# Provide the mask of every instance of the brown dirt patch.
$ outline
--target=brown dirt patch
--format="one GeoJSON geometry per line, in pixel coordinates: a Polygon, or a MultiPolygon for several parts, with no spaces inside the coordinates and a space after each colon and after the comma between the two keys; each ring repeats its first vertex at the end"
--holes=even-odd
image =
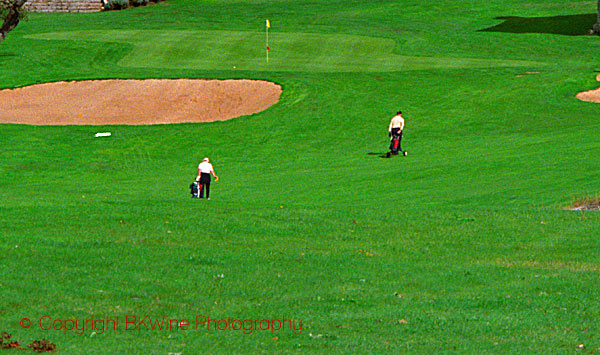
{"type": "Polygon", "coordinates": [[[594,196],[580,197],[575,199],[571,206],[565,208],[569,210],[584,211],[600,211],[600,193],[594,196]]]}
{"type": "Polygon", "coordinates": [[[150,79],[146,80],[97,80],[74,82],[63,82],[47,83],[14,89],[0,90],[0,123],[11,123],[37,125],[108,125],[117,124],[138,125],[222,121],[263,111],[279,101],[282,90],[280,86],[271,82],[247,80],[201,80],[185,79],[167,80],[150,79]]]}
{"type": "MultiPolygon", "coordinates": [[[[579,99],[583,101],[591,102],[600,103],[600,88],[597,88],[599,89],[587,91],[579,93],[575,96],[579,99]]],[[[600,81],[600,74],[595,78],[599,81],[600,81]]]]}
{"type": "Polygon", "coordinates": [[[600,203],[589,203],[591,204],[586,204],[580,205],[573,207],[569,208],[570,210],[587,211],[600,211],[600,203]]]}

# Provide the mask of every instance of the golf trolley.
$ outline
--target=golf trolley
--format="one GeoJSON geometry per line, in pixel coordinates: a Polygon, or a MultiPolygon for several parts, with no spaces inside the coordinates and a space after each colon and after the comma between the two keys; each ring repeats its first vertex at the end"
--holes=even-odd
{"type": "Polygon", "coordinates": [[[189,187],[190,187],[190,192],[192,196],[192,198],[199,198],[199,193],[202,186],[199,182],[195,181],[191,183],[189,187]]]}

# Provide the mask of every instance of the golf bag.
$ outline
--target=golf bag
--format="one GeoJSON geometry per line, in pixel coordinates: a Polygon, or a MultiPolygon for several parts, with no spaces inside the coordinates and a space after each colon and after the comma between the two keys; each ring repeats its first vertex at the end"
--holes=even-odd
{"type": "Polygon", "coordinates": [[[402,135],[402,131],[398,132],[399,131],[396,131],[392,133],[392,137],[390,143],[390,148],[389,148],[392,155],[398,155],[398,151],[402,151],[401,146],[402,135]]]}
{"type": "Polygon", "coordinates": [[[201,188],[201,186],[198,182],[194,181],[191,185],[190,183],[190,192],[192,196],[192,198],[198,198],[199,196],[199,192],[201,188]]]}

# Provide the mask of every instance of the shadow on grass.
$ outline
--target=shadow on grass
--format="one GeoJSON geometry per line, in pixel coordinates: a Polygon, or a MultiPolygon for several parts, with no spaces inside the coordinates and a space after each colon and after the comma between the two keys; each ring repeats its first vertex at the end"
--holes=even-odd
{"type": "Polygon", "coordinates": [[[484,29],[479,30],[476,32],[493,32],[516,33],[543,33],[574,36],[588,35],[592,27],[597,21],[597,13],[587,14],[547,17],[522,17],[510,16],[496,17],[497,20],[504,20],[503,23],[484,29]]]}
{"type": "Polygon", "coordinates": [[[4,53],[0,52],[0,57],[14,57],[18,55],[15,53],[4,53]]]}
{"type": "Polygon", "coordinates": [[[374,156],[379,156],[379,158],[389,158],[391,157],[386,154],[388,153],[381,153],[373,152],[369,152],[371,153],[367,153],[367,155],[374,156]]]}

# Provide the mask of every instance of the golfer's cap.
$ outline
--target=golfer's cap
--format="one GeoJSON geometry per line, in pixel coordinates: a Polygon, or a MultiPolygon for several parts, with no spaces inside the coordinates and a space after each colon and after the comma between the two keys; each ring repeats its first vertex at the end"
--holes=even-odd
{"type": "Polygon", "coordinates": [[[208,156],[207,158],[206,156],[203,160],[203,163],[205,161],[206,162],[210,161],[209,160],[208,156]]]}
{"type": "Polygon", "coordinates": [[[403,113],[400,111],[397,112],[398,116],[399,115],[403,113]]]}

